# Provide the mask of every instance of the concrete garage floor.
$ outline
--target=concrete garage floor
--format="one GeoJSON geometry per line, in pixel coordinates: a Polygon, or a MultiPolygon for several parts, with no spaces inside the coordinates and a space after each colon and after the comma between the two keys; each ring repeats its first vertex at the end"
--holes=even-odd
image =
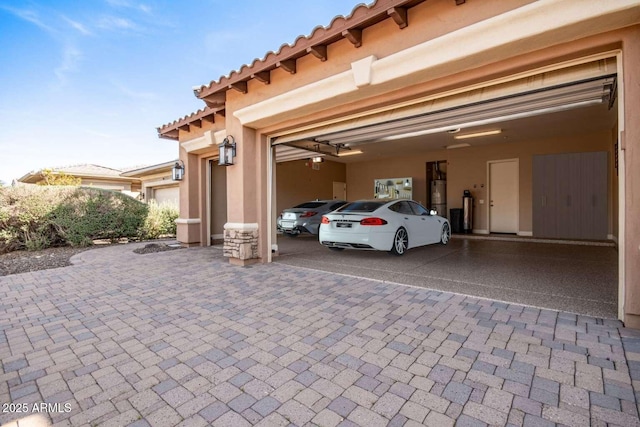
{"type": "Polygon", "coordinates": [[[346,250],[339,252],[331,251],[317,243],[317,236],[304,235],[293,238],[278,236],[279,254],[274,260],[286,264],[433,289],[605,318],[617,318],[618,255],[616,249],[611,247],[529,242],[470,240],[454,236],[447,246],[433,245],[409,250],[403,257],[396,257],[383,252],[346,250]]]}

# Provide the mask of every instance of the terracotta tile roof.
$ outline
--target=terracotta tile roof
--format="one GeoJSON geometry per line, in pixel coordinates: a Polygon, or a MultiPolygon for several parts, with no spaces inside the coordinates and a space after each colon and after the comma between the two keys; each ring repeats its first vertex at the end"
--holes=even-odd
{"type": "Polygon", "coordinates": [[[74,165],[62,167],[56,167],[51,169],[52,171],[57,172],[63,172],[68,174],[77,175],[107,176],[119,176],[122,172],[121,170],[110,168],[92,164],[82,164],[78,165],[74,165]]]}
{"type": "Polygon", "coordinates": [[[263,59],[256,58],[250,65],[244,65],[238,70],[231,71],[228,76],[221,76],[217,81],[213,81],[194,90],[195,95],[210,105],[220,103],[219,99],[211,96],[231,88],[246,92],[246,82],[253,78],[268,82],[268,73],[277,67],[281,67],[295,74],[295,60],[308,54],[312,54],[322,60],[326,60],[326,46],[346,37],[358,48],[361,43],[361,30],[390,17],[394,19],[401,29],[407,26],[406,15],[406,10],[425,0],[377,0],[369,5],[363,4],[356,5],[349,16],[337,15],[327,27],[317,26],[309,36],[300,35],[292,45],[283,44],[277,52],[267,52],[263,59]]]}
{"type": "Polygon", "coordinates": [[[202,109],[174,121],[157,128],[158,136],[162,138],[177,140],[178,138],[178,129],[188,130],[191,125],[201,127],[202,121],[206,121],[213,122],[215,115],[225,116],[224,107],[214,108],[208,106],[202,109]]]}
{"type": "MultiPolygon", "coordinates": [[[[392,18],[401,29],[409,24],[407,20],[407,10],[426,0],[376,0],[370,4],[357,4],[348,16],[337,15],[327,27],[317,26],[309,36],[300,35],[292,45],[284,44],[275,52],[271,51],[266,53],[263,59],[256,58],[248,65],[244,65],[238,70],[231,71],[228,76],[222,76],[206,85],[202,85],[194,89],[194,94],[208,104],[206,108],[157,128],[160,138],[177,139],[179,129],[188,130],[190,125],[199,125],[198,121],[208,117],[213,118],[213,113],[223,113],[227,90],[233,89],[246,93],[248,80],[256,79],[266,84],[270,83],[270,71],[281,67],[292,74],[296,72],[296,59],[311,54],[323,61],[327,60],[327,46],[340,40],[346,38],[356,47],[360,47],[362,30],[388,18],[392,18]]],[[[456,4],[463,4],[465,0],[455,0],[456,4]]]]}
{"type": "Polygon", "coordinates": [[[148,174],[164,172],[165,171],[171,171],[174,165],[179,159],[175,159],[164,163],[149,165],[141,165],[125,169],[121,176],[130,177],[141,177],[148,174]]]}
{"type": "Polygon", "coordinates": [[[100,178],[112,180],[131,181],[131,178],[126,178],[121,175],[123,171],[118,169],[110,168],[92,164],[78,164],[80,165],[75,165],[59,167],[46,168],[29,172],[17,180],[20,182],[33,183],[40,181],[44,170],[50,170],[56,173],[63,173],[79,177],[100,179],[100,178]]]}

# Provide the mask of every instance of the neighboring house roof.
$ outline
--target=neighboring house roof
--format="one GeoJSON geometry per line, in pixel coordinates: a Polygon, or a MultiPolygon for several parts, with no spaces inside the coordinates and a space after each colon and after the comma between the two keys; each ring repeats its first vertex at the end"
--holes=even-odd
{"type": "Polygon", "coordinates": [[[30,183],[37,183],[43,179],[43,170],[50,170],[54,173],[62,173],[88,179],[103,179],[121,181],[132,181],[132,179],[127,177],[121,176],[122,172],[121,170],[91,164],[83,164],[61,167],[47,168],[30,172],[18,179],[19,182],[30,183]]]}
{"type": "Polygon", "coordinates": [[[125,177],[132,177],[141,178],[144,176],[152,174],[171,171],[178,159],[166,162],[159,164],[152,165],[139,167],[125,171],[121,175],[125,177]]]}
{"type": "MultiPolygon", "coordinates": [[[[342,39],[348,39],[356,48],[362,45],[362,30],[388,18],[392,18],[400,28],[408,27],[407,10],[426,0],[377,0],[368,5],[358,4],[347,17],[340,15],[336,16],[327,27],[319,26],[314,29],[309,36],[300,35],[292,45],[283,44],[277,52],[268,51],[262,59],[255,58],[250,65],[244,65],[238,70],[231,71],[228,76],[222,76],[216,81],[194,88],[194,95],[206,103],[208,107],[157,128],[159,138],[178,139],[178,130],[189,130],[190,125],[200,126],[202,120],[213,121],[214,114],[224,115],[227,90],[232,89],[245,93],[247,92],[247,81],[255,79],[269,85],[271,71],[279,67],[292,74],[297,73],[296,62],[298,58],[310,54],[322,61],[327,60],[327,46],[342,39]]],[[[465,3],[465,0],[452,0],[458,5],[465,3]]]]}

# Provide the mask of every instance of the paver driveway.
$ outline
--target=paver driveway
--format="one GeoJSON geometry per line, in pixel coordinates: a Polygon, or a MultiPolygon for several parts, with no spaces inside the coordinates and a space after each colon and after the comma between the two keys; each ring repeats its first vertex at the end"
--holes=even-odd
{"type": "Polygon", "coordinates": [[[556,423],[574,426],[639,426],[636,386],[640,384],[640,335],[615,321],[591,318],[276,264],[240,268],[229,265],[215,248],[198,248],[143,255],[132,254],[135,244],[80,253],[73,267],[0,277],[0,354],[2,359],[0,381],[0,424],[12,426],[41,421],[58,425],[168,426],[229,425],[366,425],[487,425],[545,426],[556,423]]]}

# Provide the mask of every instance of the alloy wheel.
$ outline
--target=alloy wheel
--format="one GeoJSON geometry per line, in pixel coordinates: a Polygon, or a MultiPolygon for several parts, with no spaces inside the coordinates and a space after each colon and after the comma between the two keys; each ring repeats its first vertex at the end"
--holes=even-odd
{"type": "Polygon", "coordinates": [[[450,228],[448,224],[446,223],[443,225],[441,239],[441,244],[445,245],[449,242],[451,233],[450,232],[450,228]]]}
{"type": "Polygon", "coordinates": [[[404,254],[408,247],[408,234],[404,228],[399,228],[396,233],[394,239],[392,248],[390,252],[395,255],[399,256],[404,254]]]}

